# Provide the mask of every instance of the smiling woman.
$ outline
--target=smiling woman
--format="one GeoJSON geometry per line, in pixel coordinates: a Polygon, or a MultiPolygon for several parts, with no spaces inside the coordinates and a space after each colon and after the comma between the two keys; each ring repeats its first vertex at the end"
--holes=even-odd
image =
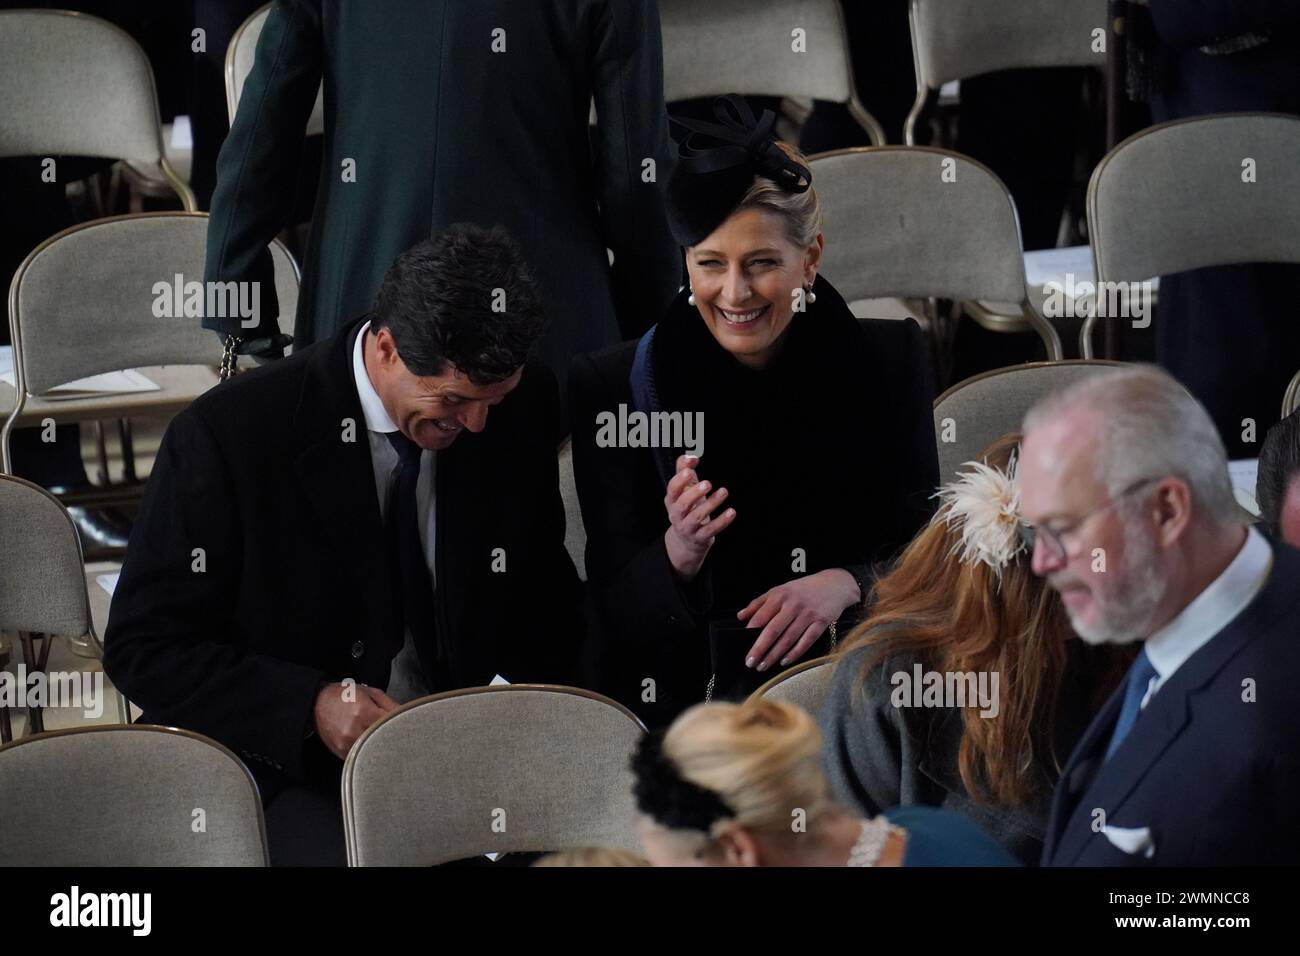
{"type": "Polygon", "coordinates": [[[870,579],[872,562],[889,557],[927,519],[927,494],[937,481],[928,350],[914,322],[858,321],[819,270],[823,245],[819,201],[804,157],[772,134],[773,114],[755,118],[743,100],[731,95],[714,104],[719,123],[690,123],[669,188],[669,221],[684,251],[691,288],[681,290],[663,318],[639,341],[576,359],[571,375],[575,472],[588,538],[587,562],[607,636],[596,666],[608,691],[658,725],[700,699],[742,696],[787,663],[828,650],[835,630],[853,619],[870,579]],[[599,438],[598,424],[623,405],[650,415],[670,413],[702,417],[710,439],[702,457],[683,447],[614,447],[599,438]],[[887,465],[875,452],[891,449],[887,465]]]}

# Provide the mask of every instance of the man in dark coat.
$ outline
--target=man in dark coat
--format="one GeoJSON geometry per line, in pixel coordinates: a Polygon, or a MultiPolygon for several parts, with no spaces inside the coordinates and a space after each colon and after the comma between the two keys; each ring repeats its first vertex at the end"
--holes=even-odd
{"type": "Polygon", "coordinates": [[[132,537],[106,631],[105,668],[116,686],[143,709],[143,721],[186,727],[219,739],[249,763],[267,804],[272,862],[343,862],[339,785],[340,761],[363,730],[402,700],[493,680],[571,682],[578,640],[579,581],[565,548],[555,446],[559,393],[547,367],[524,359],[543,331],[539,292],[523,270],[517,247],[499,230],[456,226],[437,241],[426,240],[401,257],[386,279],[373,313],[327,340],[213,389],[175,418],[164,437],[132,537]],[[493,290],[504,290],[508,311],[492,310],[493,290]]]}
{"type": "MultiPolygon", "coordinates": [[[[1209,410],[1232,458],[1257,457],[1264,432],[1279,419],[1283,394],[1291,377],[1300,367],[1300,327],[1291,319],[1293,292],[1300,279],[1300,266],[1276,263],[1254,263],[1201,269],[1161,278],[1155,328],[1158,363],[1172,372],[1209,410]],[[1242,423],[1248,418],[1254,421],[1253,429],[1242,423]]],[[[1290,0],[1148,0],[1153,29],[1149,94],[1154,122],[1225,112],[1260,111],[1300,114],[1300,5],[1290,0]]]]}
{"type": "Polygon", "coordinates": [[[277,320],[267,243],[287,221],[304,131],[323,76],[325,119],[324,157],[295,330],[298,347],[328,337],[368,307],[388,266],[402,250],[458,221],[501,223],[517,238],[538,275],[553,324],[541,354],[562,380],[572,354],[607,345],[650,326],[680,285],[681,263],[664,218],[662,189],[669,160],[658,15],[655,0],[477,0],[471,4],[440,0],[277,0],[267,19],[235,122],[221,153],[208,242],[207,280],[261,281],[263,322],[254,330],[208,316],[206,327],[242,336],[246,352],[276,355],[288,318],[277,320]],[[599,124],[589,133],[589,110],[593,96],[599,124]]]}

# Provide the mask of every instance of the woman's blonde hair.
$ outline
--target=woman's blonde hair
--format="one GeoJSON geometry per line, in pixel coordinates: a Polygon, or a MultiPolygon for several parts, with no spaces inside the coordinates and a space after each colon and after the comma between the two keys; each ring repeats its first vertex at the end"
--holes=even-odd
{"type": "MultiPolygon", "coordinates": [[[[737,207],[736,212],[748,208],[759,208],[774,212],[781,216],[788,239],[801,250],[811,246],[822,229],[823,219],[819,200],[814,186],[810,184],[807,190],[801,193],[793,193],[782,188],[774,180],[760,174],[755,176],[753,182],[743,196],[737,207]]],[[[779,140],[775,145],[789,157],[804,166],[808,167],[808,161],[798,148],[779,140]]]]}
{"type": "Polygon", "coordinates": [[[650,867],[650,862],[626,849],[599,847],[586,847],[560,851],[541,857],[532,864],[533,868],[542,867],[650,867]]]}
{"type": "Polygon", "coordinates": [[[827,782],[821,767],[821,735],[811,715],[788,703],[761,699],[753,702],[699,704],[687,710],[673,723],[664,737],[663,752],[684,780],[716,793],[736,816],[718,823],[774,835],[789,834],[800,809],[809,826],[831,806],[827,782]]]}

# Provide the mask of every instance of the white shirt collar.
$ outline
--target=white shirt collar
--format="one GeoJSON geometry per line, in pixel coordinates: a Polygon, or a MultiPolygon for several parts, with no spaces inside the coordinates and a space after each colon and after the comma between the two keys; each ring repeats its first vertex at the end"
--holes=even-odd
{"type": "Polygon", "coordinates": [[[371,381],[365,366],[363,354],[364,344],[370,325],[368,320],[358,332],[354,346],[353,357],[353,370],[355,382],[363,413],[367,430],[374,432],[388,433],[398,431],[386,410],[371,381]]]}
{"type": "Polygon", "coordinates": [[[1266,582],[1272,565],[1272,550],[1266,539],[1254,527],[1250,527],[1245,542],[1236,556],[1223,572],[1166,625],[1155,632],[1145,643],[1146,653],[1162,684],[1176,670],[1242,612],[1252,601],[1266,582]]]}

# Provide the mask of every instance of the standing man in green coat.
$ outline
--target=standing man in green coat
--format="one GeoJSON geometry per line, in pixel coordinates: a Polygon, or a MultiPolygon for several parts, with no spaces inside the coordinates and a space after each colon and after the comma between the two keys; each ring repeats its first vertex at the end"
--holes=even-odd
{"type": "Polygon", "coordinates": [[[281,356],[289,317],[279,316],[267,244],[286,223],[307,121],[323,79],[325,115],[324,155],[293,338],[298,348],[328,337],[371,307],[382,278],[400,252],[460,221],[502,225],[519,241],[540,282],[552,322],[541,355],[563,380],[571,357],[638,334],[655,322],[680,285],[681,261],[665,220],[662,191],[670,170],[657,0],[274,0],[229,138],[220,153],[208,238],[206,281],[259,282],[259,322],[245,329],[239,317],[206,316],[204,326],[240,338],[239,352],[263,359],[281,356]],[[598,123],[587,126],[593,96],[598,123]]]}

